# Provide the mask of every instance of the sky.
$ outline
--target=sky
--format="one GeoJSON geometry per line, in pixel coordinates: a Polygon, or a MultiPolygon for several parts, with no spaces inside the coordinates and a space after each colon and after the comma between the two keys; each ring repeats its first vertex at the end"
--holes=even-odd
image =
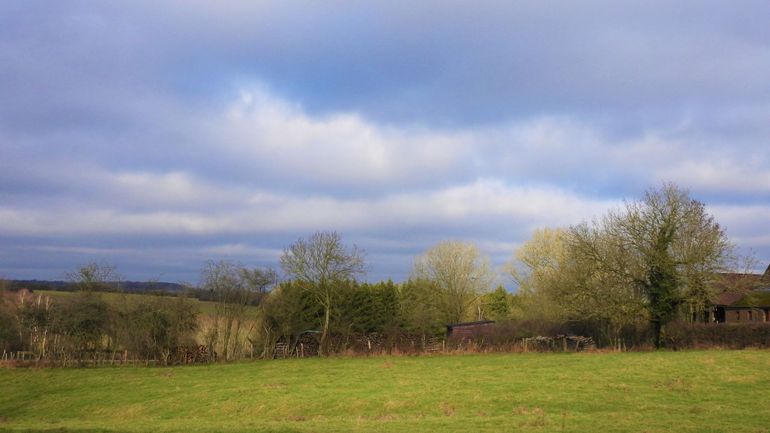
{"type": "Polygon", "coordinates": [[[538,227],[565,227],[590,220],[666,182],[674,182],[704,203],[742,254],[752,254],[762,270],[770,261],[770,3],[766,1],[432,1],[143,1],[122,2],[3,0],[0,11],[0,277],[22,279],[59,279],[89,261],[114,265],[122,279],[197,282],[206,260],[228,260],[252,266],[277,268],[284,247],[317,231],[337,231],[346,243],[366,251],[367,280],[407,279],[415,256],[444,239],[473,242],[500,267],[538,227]]]}

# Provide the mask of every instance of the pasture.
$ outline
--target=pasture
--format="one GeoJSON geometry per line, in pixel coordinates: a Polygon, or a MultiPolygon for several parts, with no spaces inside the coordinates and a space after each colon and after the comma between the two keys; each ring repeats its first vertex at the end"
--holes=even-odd
{"type": "Polygon", "coordinates": [[[443,356],[298,359],[165,368],[0,369],[0,431],[133,432],[330,432],[357,431],[410,432],[487,432],[510,431],[533,432],[671,432],[770,432],[770,351],[741,351],[545,354],[490,354],[443,356]]]}
{"type": "MultiPolygon", "coordinates": [[[[156,296],[152,294],[139,293],[103,292],[98,292],[99,297],[109,304],[115,306],[128,304],[128,305],[145,300],[147,297],[156,296]]],[[[195,298],[187,298],[188,302],[192,303],[203,316],[213,316],[216,309],[216,303],[211,301],[202,301],[195,298]]],[[[64,300],[74,295],[76,292],[45,290],[35,290],[34,295],[43,295],[51,297],[55,301],[64,300]]],[[[258,314],[258,307],[252,306],[246,307],[248,314],[253,317],[258,314]]]]}

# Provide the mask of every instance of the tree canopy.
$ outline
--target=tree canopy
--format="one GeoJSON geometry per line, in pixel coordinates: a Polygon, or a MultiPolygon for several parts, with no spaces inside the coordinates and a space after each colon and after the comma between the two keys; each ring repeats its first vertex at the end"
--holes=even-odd
{"type": "Polygon", "coordinates": [[[475,245],[471,243],[455,241],[444,241],[434,246],[416,258],[413,267],[412,278],[419,280],[425,280],[434,283],[437,290],[437,295],[447,323],[456,323],[466,319],[469,313],[469,309],[482,295],[490,290],[494,282],[495,277],[487,257],[483,256],[475,245]]]}
{"type": "Polygon", "coordinates": [[[317,232],[306,239],[301,237],[293,244],[285,249],[280,259],[281,267],[286,274],[303,283],[306,288],[324,311],[324,316],[321,344],[323,350],[327,338],[331,317],[332,310],[337,293],[337,284],[364,274],[365,272],[364,255],[356,246],[346,247],[342,242],[341,236],[335,232],[317,232]]]}
{"type": "Polygon", "coordinates": [[[594,222],[575,225],[566,230],[544,230],[536,232],[532,239],[517,251],[511,273],[525,294],[535,293],[544,305],[549,303],[568,316],[590,318],[606,321],[616,335],[623,326],[643,317],[650,322],[654,344],[659,347],[665,325],[676,317],[703,313],[713,298],[713,282],[720,272],[727,268],[733,256],[732,249],[724,230],[706,210],[704,204],[690,197],[688,192],[672,184],[664,184],[660,188],[648,190],[641,200],[627,202],[619,209],[608,212],[594,222]]]}

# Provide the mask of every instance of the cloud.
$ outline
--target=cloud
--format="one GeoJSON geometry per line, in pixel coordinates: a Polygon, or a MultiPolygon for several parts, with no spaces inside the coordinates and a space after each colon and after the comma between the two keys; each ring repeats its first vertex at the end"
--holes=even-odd
{"type": "Polygon", "coordinates": [[[567,225],[601,212],[613,203],[577,196],[557,189],[507,186],[498,181],[480,180],[470,184],[425,192],[395,193],[378,197],[359,199],[336,198],[328,196],[280,196],[264,192],[258,193],[248,202],[227,203],[223,208],[201,208],[196,211],[182,210],[151,210],[137,211],[127,208],[98,206],[69,209],[58,208],[53,212],[49,209],[9,207],[0,207],[0,215],[6,223],[0,229],[0,235],[52,236],[122,234],[164,234],[211,235],[223,233],[254,234],[275,232],[300,233],[317,230],[336,229],[354,232],[377,231],[396,232],[401,229],[427,229],[435,225],[459,228],[468,231],[479,230],[479,223],[486,221],[503,225],[500,230],[508,231],[506,225],[531,228],[541,225],[567,225]]]}
{"type": "Polygon", "coordinates": [[[264,194],[237,210],[161,211],[134,212],[128,209],[81,208],[76,210],[0,208],[0,217],[5,223],[0,229],[0,237],[27,239],[60,239],[66,245],[34,247],[40,252],[126,258],[136,259],[137,252],[156,248],[159,243],[162,249],[178,254],[175,243],[184,238],[200,238],[192,267],[209,258],[225,257],[275,266],[277,252],[297,238],[317,230],[339,230],[349,239],[389,262],[398,261],[403,268],[391,269],[392,275],[384,274],[382,268],[375,269],[375,276],[404,278],[414,254],[447,237],[481,241],[482,249],[504,261],[513,252],[504,250],[529,235],[532,229],[541,225],[567,225],[579,217],[588,218],[612,204],[548,188],[523,188],[504,185],[497,181],[480,180],[471,184],[421,193],[415,192],[388,195],[369,199],[337,199],[330,197],[295,197],[264,194]],[[107,239],[108,244],[119,243],[123,237],[140,237],[146,245],[132,248],[92,248],[88,243],[107,239]],[[264,245],[252,242],[277,233],[282,233],[279,240],[264,245]],[[216,239],[226,236],[243,241],[223,244],[216,239]],[[415,233],[408,242],[403,241],[405,233],[415,233]],[[162,245],[170,240],[172,245],[162,245]]]}
{"type": "Polygon", "coordinates": [[[701,191],[708,191],[712,193],[735,194],[764,197],[770,196],[770,169],[751,161],[747,162],[743,161],[710,159],[703,161],[684,161],[674,166],[666,168],[659,176],[701,191]]]}
{"type": "MultiPolygon", "coordinates": [[[[767,40],[762,17],[768,12],[767,4],[756,1],[728,5],[718,2],[688,1],[673,7],[665,2],[624,3],[594,1],[578,5],[565,3],[554,6],[535,1],[508,3],[496,1],[478,2],[471,8],[461,2],[377,3],[334,2],[326,5],[292,1],[251,6],[238,3],[200,5],[197,9],[178,5],[153,6],[156,18],[148,26],[152,33],[164,28],[158,23],[173,22],[176,34],[161,30],[162,39],[174,62],[192,71],[192,79],[202,83],[214,77],[259,76],[288,97],[302,102],[312,113],[358,112],[376,121],[441,124],[494,123],[533,112],[578,112],[639,114],[656,112],[663,117],[689,105],[738,104],[764,100],[769,85],[762,79],[770,69],[767,40]]],[[[145,13],[146,5],[138,4],[133,13],[145,13]]]]}
{"type": "Polygon", "coordinates": [[[153,272],[193,276],[202,260],[226,256],[268,264],[285,245],[318,229],[335,229],[370,252],[375,276],[402,275],[413,256],[441,238],[474,240],[499,263],[538,226],[569,225],[590,218],[665,181],[676,181],[709,206],[736,241],[756,249],[762,260],[770,260],[766,221],[770,190],[770,159],[767,155],[770,59],[765,2],[649,2],[620,5],[605,1],[553,6],[539,1],[462,3],[429,1],[415,3],[287,2],[134,2],[123,4],[37,1],[7,2],[0,20],[0,196],[0,234],[5,272],[32,275],[48,267],[71,266],[76,258],[112,257],[129,264],[132,273],[153,272]]]}
{"type": "MultiPolygon", "coordinates": [[[[47,135],[11,140],[10,159],[2,164],[0,193],[7,199],[0,211],[4,223],[0,236],[98,239],[135,237],[142,238],[206,238],[201,250],[216,256],[247,257],[247,251],[278,250],[296,238],[316,230],[334,229],[371,242],[377,255],[391,239],[407,236],[415,241],[396,249],[403,259],[445,237],[477,240],[501,261],[511,254],[499,247],[520,244],[537,226],[566,226],[596,217],[625,198],[632,198],[660,182],[673,180],[719,203],[768,196],[767,165],[763,159],[746,160],[744,152],[758,146],[750,139],[737,148],[700,147],[700,131],[694,118],[623,138],[614,137],[608,129],[571,116],[539,116],[487,127],[448,129],[376,124],[352,112],[313,116],[297,103],[280,98],[258,85],[243,89],[235,99],[214,109],[191,110],[170,100],[161,104],[194,141],[166,144],[135,130],[121,139],[129,145],[109,146],[112,134],[96,134],[70,145],[83,156],[75,161],[51,144],[47,135]],[[222,242],[224,238],[274,236],[268,244],[222,242]],[[111,155],[138,152],[138,156],[116,163],[111,155]],[[179,160],[165,158],[179,152],[179,160]],[[27,166],[18,161],[35,161],[27,166]]],[[[736,219],[733,225],[746,228],[758,223],[755,219],[736,219]]],[[[752,242],[763,252],[765,243],[752,242]]],[[[254,254],[264,260],[268,255],[254,254]]]]}
{"type": "Polygon", "coordinates": [[[430,183],[432,179],[444,179],[464,170],[463,166],[474,150],[467,134],[444,134],[421,129],[383,127],[365,120],[354,113],[338,113],[330,116],[314,117],[304,112],[302,108],[259,91],[243,90],[237,102],[228,107],[212,128],[217,140],[224,144],[220,150],[232,161],[243,161],[262,178],[289,180],[293,178],[323,187],[336,187],[346,189],[381,189],[385,183],[389,189],[399,185],[405,186],[430,183]]]}
{"type": "Polygon", "coordinates": [[[586,114],[665,119],[691,107],[744,106],[766,102],[770,58],[764,19],[770,11],[766,1],[748,1],[733,5],[715,1],[685,1],[674,6],[660,1],[617,4],[607,1],[552,5],[533,0],[510,3],[484,0],[470,7],[462,2],[378,3],[335,2],[320,4],[298,1],[270,2],[154,2],[140,1],[119,5],[80,2],[11,2],[0,53],[4,60],[3,90],[17,108],[3,113],[7,124],[52,127],[45,115],[68,113],[54,123],[83,123],[98,117],[102,126],[115,119],[121,108],[108,102],[129,95],[182,94],[192,106],[201,100],[214,102],[252,80],[260,80],[314,114],[356,113],[375,122],[454,126],[497,123],[534,114],[586,114]]]}

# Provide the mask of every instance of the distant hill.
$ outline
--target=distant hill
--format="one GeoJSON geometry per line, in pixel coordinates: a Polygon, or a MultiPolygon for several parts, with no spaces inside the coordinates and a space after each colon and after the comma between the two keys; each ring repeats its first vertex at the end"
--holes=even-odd
{"type": "MultiPolygon", "coordinates": [[[[160,282],[119,281],[121,282],[107,282],[108,291],[120,291],[130,293],[162,293],[175,294],[187,291],[190,288],[178,283],[160,282]]],[[[72,291],[78,290],[76,286],[73,282],[56,280],[51,281],[47,280],[8,280],[9,285],[11,290],[27,289],[32,291],[39,290],[72,291]]]]}

